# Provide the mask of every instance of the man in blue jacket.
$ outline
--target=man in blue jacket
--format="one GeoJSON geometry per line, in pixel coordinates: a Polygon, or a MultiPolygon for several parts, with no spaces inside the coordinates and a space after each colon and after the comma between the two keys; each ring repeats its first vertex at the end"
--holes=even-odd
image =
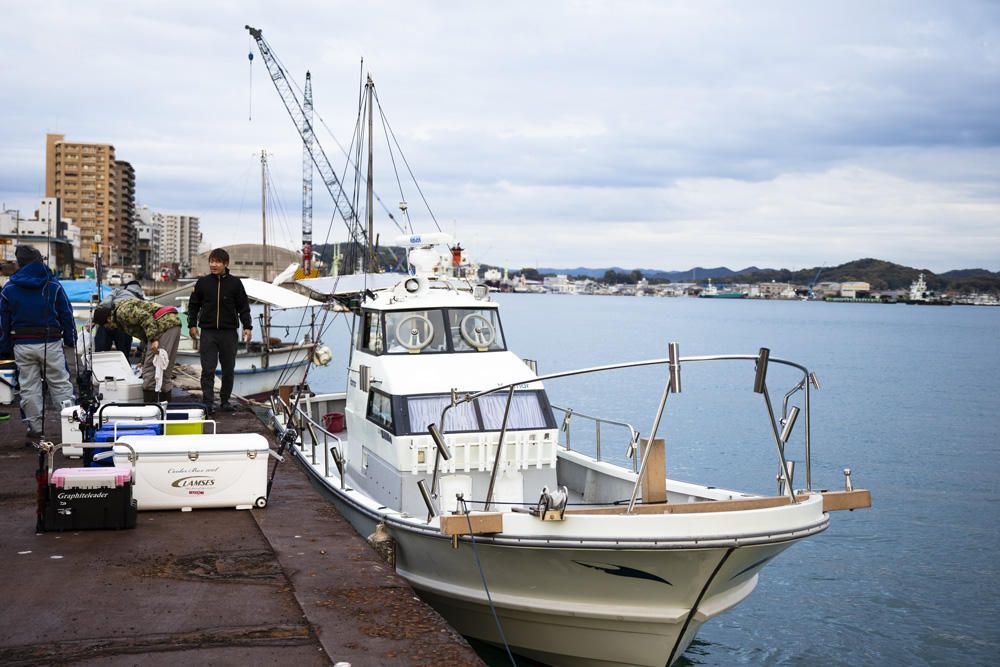
{"type": "Polygon", "coordinates": [[[60,408],[63,400],[74,400],[74,392],[63,346],[74,347],[76,340],[76,330],[71,305],[63,288],[42,261],[40,253],[32,246],[17,246],[15,256],[19,267],[0,292],[0,355],[14,357],[17,367],[21,410],[28,429],[29,442],[37,439],[43,434],[43,378],[46,383],[53,404],[60,408]]]}

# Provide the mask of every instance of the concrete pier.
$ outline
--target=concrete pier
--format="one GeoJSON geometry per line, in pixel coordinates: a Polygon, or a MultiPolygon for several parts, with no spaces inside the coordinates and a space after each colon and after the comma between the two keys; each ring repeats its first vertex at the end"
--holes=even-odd
{"type": "MultiPolygon", "coordinates": [[[[325,665],[344,661],[353,665],[483,665],[473,650],[437,613],[423,603],[316,490],[290,456],[279,466],[267,508],[254,510],[214,509],[140,512],[135,530],[36,533],[36,472],[39,451],[25,445],[25,430],[16,405],[0,407],[12,417],[0,424],[0,665],[77,664],[81,665],[266,664],[325,665]]],[[[218,432],[258,432],[269,436],[250,411],[218,414],[218,432]]],[[[46,417],[46,433],[60,441],[57,412],[46,417]]],[[[63,460],[56,467],[74,467],[80,463],[63,460]]]]}

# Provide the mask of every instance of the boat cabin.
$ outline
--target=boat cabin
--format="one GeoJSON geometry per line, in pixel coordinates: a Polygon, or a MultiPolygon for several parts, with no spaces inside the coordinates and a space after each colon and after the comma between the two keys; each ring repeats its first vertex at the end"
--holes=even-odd
{"type": "Polygon", "coordinates": [[[355,332],[346,401],[348,432],[347,455],[369,475],[380,478],[386,504],[417,514],[425,508],[413,475],[433,476],[437,449],[427,427],[434,423],[444,434],[453,457],[439,461],[441,510],[454,509],[456,491],[469,500],[485,499],[505,413],[507,420],[496,498],[499,503],[518,503],[535,497],[543,486],[555,483],[557,428],[549,401],[534,372],[507,347],[498,311],[485,289],[457,287],[453,281],[410,277],[390,289],[370,292],[356,312],[355,332]],[[468,402],[452,403],[468,395],[513,382],[519,382],[508,403],[508,391],[499,391],[468,402]]]}

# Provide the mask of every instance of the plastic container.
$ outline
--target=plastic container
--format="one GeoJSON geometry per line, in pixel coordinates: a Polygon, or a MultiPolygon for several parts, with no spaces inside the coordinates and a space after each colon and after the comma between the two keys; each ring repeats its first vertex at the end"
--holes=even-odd
{"type": "Polygon", "coordinates": [[[324,429],[331,433],[341,433],[344,429],[344,414],[340,412],[331,412],[323,416],[324,429]]]}
{"type": "Polygon", "coordinates": [[[164,432],[166,436],[185,435],[198,435],[204,433],[204,424],[199,421],[190,422],[193,420],[203,420],[205,417],[205,411],[203,407],[195,407],[175,408],[168,405],[166,412],[166,418],[168,422],[164,426],[164,432]]]}
{"type": "MultiPolygon", "coordinates": [[[[132,426],[128,424],[107,424],[96,430],[93,442],[110,443],[125,436],[161,436],[161,426],[153,424],[132,426]]],[[[115,465],[112,458],[94,461],[93,456],[100,453],[109,451],[111,447],[105,448],[88,449],[84,451],[84,463],[89,467],[107,467],[115,465]]]]}
{"type": "Polygon", "coordinates": [[[15,394],[14,388],[15,380],[15,369],[2,368],[0,371],[0,404],[9,405],[13,403],[15,394]]]}
{"type": "Polygon", "coordinates": [[[94,377],[98,384],[98,390],[102,395],[102,403],[118,403],[141,402],[143,397],[142,390],[142,380],[135,372],[122,352],[114,351],[96,353],[92,354],[92,367],[94,377]]]}
{"type": "MultiPolygon", "coordinates": [[[[240,509],[261,508],[267,504],[268,440],[262,436],[254,433],[183,435],[165,437],[119,435],[119,442],[129,444],[138,455],[133,492],[140,511],[170,509],[190,510],[194,508],[225,507],[240,509]]],[[[121,445],[115,445],[115,459],[118,466],[128,465],[129,450],[121,445]]]]}

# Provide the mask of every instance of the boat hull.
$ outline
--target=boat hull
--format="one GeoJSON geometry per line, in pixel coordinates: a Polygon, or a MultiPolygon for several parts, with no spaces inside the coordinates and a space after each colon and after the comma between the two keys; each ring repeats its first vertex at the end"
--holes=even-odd
{"type": "MultiPolygon", "coordinates": [[[[313,463],[311,455],[296,449],[297,457],[315,482],[362,536],[370,536],[381,521],[395,541],[396,571],[461,634],[501,646],[505,640],[514,652],[553,665],[668,665],[677,659],[692,641],[703,623],[742,601],[756,587],[758,570],[796,541],[824,530],[827,524],[826,515],[786,533],[719,536],[704,543],[621,537],[622,545],[611,547],[607,541],[541,538],[512,530],[496,536],[462,537],[455,543],[431,526],[380,507],[352,490],[349,477],[346,491],[340,488],[333,466],[313,463]],[[501,638],[493,610],[504,632],[501,638]]],[[[575,516],[559,523],[563,533],[574,531],[575,516]]],[[[505,518],[543,524],[532,516],[507,514],[505,518]]],[[[656,517],[642,517],[639,521],[656,522],[656,517]]]]}
{"type": "MultiPolygon", "coordinates": [[[[265,365],[264,355],[243,350],[238,351],[235,364],[233,393],[247,398],[268,396],[280,385],[298,385],[304,383],[308,366],[313,350],[313,345],[293,345],[269,351],[265,365]]],[[[176,363],[188,366],[188,372],[198,377],[201,373],[200,356],[197,350],[182,348],[178,350],[176,363]]],[[[216,378],[221,378],[221,370],[215,369],[216,378]]]]}

